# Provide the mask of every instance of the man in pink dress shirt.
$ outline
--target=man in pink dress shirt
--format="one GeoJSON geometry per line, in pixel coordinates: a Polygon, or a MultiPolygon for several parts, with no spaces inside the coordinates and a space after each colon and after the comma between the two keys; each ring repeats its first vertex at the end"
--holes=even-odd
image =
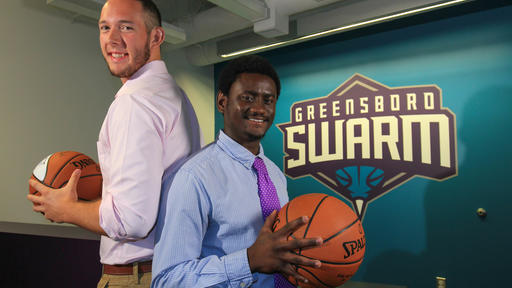
{"type": "Polygon", "coordinates": [[[200,148],[200,131],[195,113],[187,97],[169,74],[160,54],[160,46],[164,39],[164,31],[161,26],[160,14],[153,2],[141,0],[108,0],[102,9],[99,24],[101,50],[112,75],[120,78],[123,84],[110,107],[100,131],[97,145],[99,162],[102,170],[103,180],[102,198],[95,201],[77,201],[76,186],[81,170],[74,171],[67,185],[61,189],[51,189],[35,181],[29,182],[41,195],[29,195],[28,199],[34,203],[33,210],[44,214],[47,219],[60,223],[71,223],[101,235],[100,254],[104,272],[97,287],[149,287],[151,279],[151,261],[153,256],[154,238],[153,228],[156,222],[162,179],[172,174],[186,157],[200,148]]]}

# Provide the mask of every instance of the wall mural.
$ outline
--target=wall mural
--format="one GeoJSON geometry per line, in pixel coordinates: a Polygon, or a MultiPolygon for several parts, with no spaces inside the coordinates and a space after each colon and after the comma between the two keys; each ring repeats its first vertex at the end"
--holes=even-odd
{"type": "Polygon", "coordinates": [[[327,96],[296,102],[290,107],[290,122],[277,125],[283,134],[284,148],[284,173],[293,179],[310,176],[351,202],[360,219],[363,219],[368,204],[398,186],[417,176],[441,181],[457,175],[456,130],[455,116],[450,109],[442,106],[442,91],[437,85],[422,85],[392,88],[359,74],[355,74],[327,96]]]}

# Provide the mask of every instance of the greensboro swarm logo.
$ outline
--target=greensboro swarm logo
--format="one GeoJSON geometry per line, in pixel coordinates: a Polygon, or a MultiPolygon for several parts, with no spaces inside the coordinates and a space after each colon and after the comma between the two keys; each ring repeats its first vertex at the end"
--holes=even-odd
{"type": "Polygon", "coordinates": [[[294,103],[291,109],[291,122],[278,125],[284,135],[284,173],[293,179],[309,175],[350,201],[361,219],[364,217],[367,204],[417,175],[440,181],[455,176],[457,172],[456,145],[455,116],[449,109],[442,107],[441,89],[435,85],[427,85],[391,88],[358,74],[357,73],[327,96],[294,103]]]}

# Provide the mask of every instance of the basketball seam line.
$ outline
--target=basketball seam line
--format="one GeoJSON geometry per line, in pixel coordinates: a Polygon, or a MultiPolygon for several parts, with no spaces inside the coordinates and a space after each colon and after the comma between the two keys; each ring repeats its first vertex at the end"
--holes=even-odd
{"type": "MultiPolygon", "coordinates": [[[[38,180],[32,173],[32,177],[33,175],[35,179],[37,179],[37,181],[47,187],[54,189],[53,187],[46,184],[38,180]]],[[[37,190],[33,193],[32,194],[34,195],[40,191],[37,191],[37,190]]]]}
{"type": "MultiPolygon", "coordinates": [[[[80,177],[80,179],[83,178],[94,176],[102,176],[102,174],[94,174],[92,175],[88,175],[80,177]]],[[[39,181],[39,183],[40,183],[45,186],[49,188],[55,189],[55,188],[44,183],[39,181]]],[[[88,201],[92,201],[90,200],[79,197],[78,198],[79,200],[88,201]]],[[[67,181],[58,188],[62,188],[68,181],[67,181]]],[[[39,191],[35,190],[37,191],[34,191],[33,195],[36,195],[39,191]]],[[[35,176],[34,177],[35,179],[35,176]]]]}
{"type": "MultiPolygon", "coordinates": [[[[42,181],[38,181],[40,182],[44,182],[44,178],[46,178],[46,177],[48,174],[49,164],[51,156],[47,158],[49,159],[48,160],[45,168],[46,172],[45,170],[45,175],[44,175],[45,177],[43,177],[42,181]]],[[[33,174],[35,178],[39,180],[37,177],[36,178],[34,174],[33,174]]]]}
{"type": "MultiPolygon", "coordinates": [[[[81,176],[79,179],[90,177],[97,176],[102,176],[102,174],[91,174],[89,175],[81,176]]],[[[70,180],[68,180],[64,182],[57,188],[61,188],[66,185],[69,181],[70,180]]]]}
{"type": "MultiPolygon", "coordinates": [[[[102,176],[102,174],[93,174],[91,175],[81,176],[79,179],[95,176],[102,176]]],[[[91,201],[94,199],[91,199],[91,200],[79,197],[78,198],[80,200],[87,201],[91,201]]],[[[68,180],[69,181],[65,181],[59,188],[61,188],[70,181],[68,180]]],[[[52,186],[51,188],[53,188],[52,186]]]]}
{"type": "MultiPolygon", "coordinates": [[[[81,153],[77,154],[79,155],[76,155],[70,159],[65,163],[64,163],[54,176],[54,177],[49,185],[51,186],[64,167],[72,160],[77,157],[81,155],[85,155],[81,153]]],[[[48,165],[49,167],[49,161],[52,159],[49,159],[47,167],[48,165]]]]}
{"type": "MultiPolygon", "coordinates": [[[[363,257],[362,257],[357,260],[355,260],[351,262],[332,262],[324,260],[321,260],[307,256],[303,255],[299,255],[301,256],[309,259],[321,261],[319,262],[332,265],[338,265],[342,266],[345,265],[349,265],[354,264],[360,262],[365,258],[363,257]]],[[[293,254],[298,255],[297,253],[293,252],[292,252],[293,254]]]]}
{"type": "Polygon", "coordinates": [[[303,238],[306,238],[309,228],[312,222],[314,217],[318,210],[320,206],[326,198],[330,197],[328,196],[324,196],[318,203],[310,218],[306,227],[305,232],[303,238]]]}
{"type": "MultiPolygon", "coordinates": [[[[318,209],[325,199],[329,197],[330,196],[326,195],[320,200],[315,208],[315,209],[312,214],[305,229],[304,235],[303,238],[305,239],[308,232],[309,228],[318,209]]],[[[299,251],[299,255],[302,255],[302,248],[300,248],[299,251]]]]}
{"type": "Polygon", "coordinates": [[[354,225],[359,219],[360,218],[356,218],[353,222],[346,227],[342,229],[333,235],[329,237],[325,240],[324,239],[323,243],[329,242],[328,241],[342,233],[354,225]]]}
{"type": "Polygon", "coordinates": [[[331,286],[326,284],[319,279],[314,273],[303,267],[299,267],[299,269],[301,269],[308,273],[318,281],[318,282],[326,287],[333,288],[337,287],[335,286],[331,286]]]}

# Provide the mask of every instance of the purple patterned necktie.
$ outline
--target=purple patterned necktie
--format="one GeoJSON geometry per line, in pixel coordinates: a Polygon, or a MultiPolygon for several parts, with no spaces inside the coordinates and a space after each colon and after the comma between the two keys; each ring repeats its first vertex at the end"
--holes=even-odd
{"type": "MultiPolygon", "coordinates": [[[[258,175],[257,179],[258,185],[258,192],[260,199],[260,203],[264,220],[275,210],[280,210],[280,204],[276,189],[269,176],[265,165],[262,159],[256,156],[253,166],[256,170],[258,175]]],[[[295,287],[282,276],[281,274],[275,273],[274,278],[275,288],[282,288],[295,287]]]]}

